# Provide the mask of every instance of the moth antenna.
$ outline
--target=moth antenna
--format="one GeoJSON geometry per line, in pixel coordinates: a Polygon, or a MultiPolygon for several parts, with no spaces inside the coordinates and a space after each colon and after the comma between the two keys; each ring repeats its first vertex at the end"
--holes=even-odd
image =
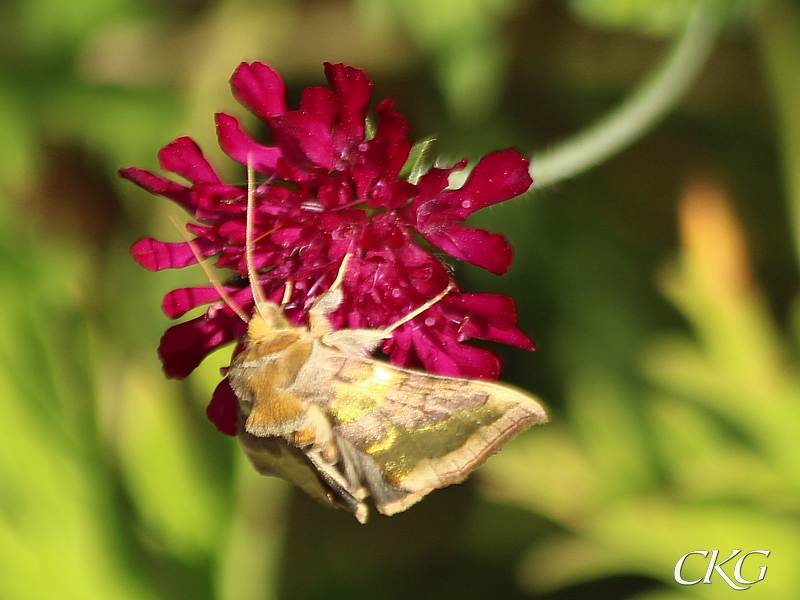
{"type": "Polygon", "coordinates": [[[266,314],[262,309],[268,303],[258,283],[256,270],[254,265],[253,254],[253,219],[255,196],[254,173],[252,163],[252,158],[248,154],[247,167],[247,199],[246,222],[245,257],[248,279],[249,279],[256,309],[259,314],[266,314]]]}
{"type": "Polygon", "coordinates": [[[206,261],[201,255],[193,241],[189,237],[185,231],[174,217],[170,216],[170,219],[178,230],[185,241],[205,274],[208,280],[228,307],[247,324],[249,320],[247,316],[234,302],[207,266],[206,261]]]}
{"type": "Polygon", "coordinates": [[[386,334],[390,333],[400,326],[414,318],[434,305],[444,298],[454,287],[453,283],[449,283],[447,287],[439,294],[434,298],[421,305],[391,325],[381,330],[386,334]]]}

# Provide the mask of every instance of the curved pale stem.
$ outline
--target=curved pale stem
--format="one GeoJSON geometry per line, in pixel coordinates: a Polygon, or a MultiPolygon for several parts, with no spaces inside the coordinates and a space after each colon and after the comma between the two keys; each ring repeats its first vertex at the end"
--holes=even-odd
{"type": "Polygon", "coordinates": [[[796,262],[800,266],[800,9],[794,1],[760,2],[756,22],[756,32],[768,88],[771,92],[779,142],[788,212],[794,240],[796,262]]]}
{"type": "Polygon", "coordinates": [[[533,188],[539,188],[556,183],[580,173],[611,157],[647,132],[674,106],[695,78],[707,60],[725,16],[718,3],[713,0],[701,0],[697,5],[690,18],[684,31],[665,60],[654,74],[643,83],[634,93],[600,121],[577,135],[531,158],[531,174],[534,180],[533,188]]]}

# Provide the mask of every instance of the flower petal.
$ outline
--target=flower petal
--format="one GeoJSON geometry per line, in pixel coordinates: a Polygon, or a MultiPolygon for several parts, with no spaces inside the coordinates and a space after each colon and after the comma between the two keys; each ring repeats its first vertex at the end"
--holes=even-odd
{"type": "Polygon", "coordinates": [[[406,162],[410,153],[412,145],[408,139],[409,127],[405,117],[394,110],[394,102],[388,99],[381,102],[376,108],[379,119],[375,135],[368,143],[369,147],[366,153],[371,162],[379,166],[381,175],[389,179],[396,179],[406,162]]]}
{"type": "Polygon", "coordinates": [[[199,306],[220,300],[219,292],[213,287],[208,286],[204,287],[198,287],[178,288],[167,293],[162,300],[162,310],[169,318],[174,319],[181,317],[187,312],[199,306]]]}
{"type": "Polygon", "coordinates": [[[211,165],[205,158],[199,146],[189,137],[180,137],[160,150],[158,155],[160,165],[164,170],[178,174],[193,183],[220,183],[221,181],[211,165]]]}
{"type": "Polygon", "coordinates": [[[448,308],[459,306],[467,316],[461,328],[463,339],[479,339],[503,343],[531,351],[535,350],[534,343],[516,326],[517,316],[512,298],[497,294],[484,294],[476,293],[454,296],[448,303],[448,308]]]}
{"type": "Polygon", "coordinates": [[[453,223],[444,222],[419,231],[425,238],[440,249],[457,258],[486,269],[495,274],[501,275],[507,271],[513,259],[513,251],[505,237],[500,234],[494,234],[478,229],[472,229],[453,223]]]}
{"type": "Polygon", "coordinates": [[[285,119],[272,122],[271,127],[272,134],[285,143],[290,138],[309,160],[316,165],[328,170],[336,170],[340,152],[336,152],[331,133],[334,127],[334,121],[337,109],[335,96],[327,89],[319,87],[310,87],[302,91],[299,109],[288,112],[285,119]]]}
{"type": "Polygon", "coordinates": [[[179,205],[190,213],[194,213],[194,207],[191,200],[191,189],[178,183],[169,180],[145,170],[137,168],[125,168],[118,171],[119,175],[151,193],[166,197],[174,201],[179,205]]]}
{"type": "Polygon", "coordinates": [[[473,347],[462,343],[458,343],[451,339],[433,335],[429,332],[417,331],[413,337],[414,349],[425,369],[433,373],[447,376],[474,379],[496,379],[500,370],[500,363],[498,358],[488,350],[473,347]]]}
{"type": "Polygon", "coordinates": [[[457,308],[469,315],[478,314],[483,318],[502,328],[514,326],[517,320],[513,299],[505,295],[485,293],[465,293],[449,297],[447,305],[448,308],[457,308]]]}
{"type": "Polygon", "coordinates": [[[234,73],[230,81],[231,87],[235,98],[244,106],[267,123],[272,117],[284,115],[287,109],[285,99],[285,86],[280,76],[268,66],[260,62],[254,62],[250,64],[242,62],[234,73]]]}
{"type": "Polygon", "coordinates": [[[337,99],[337,107],[335,125],[332,135],[336,146],[342,149],[363,141],[365,136],[365,125],[372,85],[370,81],[362,70],[340,64],[325,63],[324,67],[326,76],[337,99]]]}
{"type": "Polygon", "coordinates": [[[234,218],[234,215],[244,215],[246,211],[246,190],[236,186],[225,184],[212,184],[195,184],[191,190],[191,203],[196,209],[194,217],[201,221],[216,221],[228,218],[234,218]]]}
{"type": "Polygon", "coordinates": [[[244,335],[246,326],[237,316],[216,310],[212,316],[204,315],[195,319],[170,327],[162,337],[158,351],[166,376],[173,378],[182,379],[192,372],[208,354],[220,346],[244,335]]]}
{"type": "Polygon", "coordinates": [[[405,118],[394,111],[392,102],[388,100],[381,103],[377,108],[379,120],[375,136],[370,140],[360,145],[363,150],[360,163],[353,165],[352,171],[354,175],[357,196],[366,200],[369,207],[395,209],[403,205],[417,194],[417,187],[404,180],[398,180],[398,176],[409,157],[411,145],[407,138],[408,126],[405,118]]]}
{"type": "Polygon", "coordinates": [[[235,436],[237,432],[237,415],[238,400],[230,385],[228,377],[226,377],[218,384],[213,393],[212,399],[206,409],[206,414],[208,418],[217,428],[221,432],[227,435],[235,436]]]}
{"type": "Polygon", "coordinates": [[[217,113],[215,116],[218,140],[221,147],[231,158],[245,165],[251,164],[256,171],[271,176],[275,171],[279,160],[283,154],[279,148],[263,145],[256,142],[244,132],[238,120],[231,116],[224,113],[217,113]]]}
{"type": "MultiPolygon", "coordinates": [[[[437,223],[462,221],[473,212],[485,207],[517,196],[525,192],[533,182],[528,171],[529,161],[513,149],[490,154],[481,159],[469,175],[463,186],[457,189],[442,191],[435,189],[441,182],[442,173],[436,173],[433,169],[420,180],[421,193],[409,207],[406,216],[420,230],[427,229],[437,223]]],[[[461,163],[449,171],[457,169],[461,163]]]]}
{"type": "MultiPolygon", "coordinates": [[[[159,241],[152,238],[144,238],[132,246],[130,252],[134,259],[142,266],[151,271],[158,271],[171,268],[181,268],[196,263],[197,261],[189,245],[185,242],[172,243],[159,241]]],[[[224,245],[224,240],[212,241],[197,237],[192,243],[201,256],[206,257],[211,256],[221,251],[224,245]]]]}
{"type": "Polygon", "coordinates": [[[448,220],[462,220],[479,209],[517,196],[528,190],[532,183],[529,171],[529,160],[514,150],[492,153],[482,158],[476,165],[461,188],[445,191],[439,198],[440,202],[449,208],[448,220]]]}

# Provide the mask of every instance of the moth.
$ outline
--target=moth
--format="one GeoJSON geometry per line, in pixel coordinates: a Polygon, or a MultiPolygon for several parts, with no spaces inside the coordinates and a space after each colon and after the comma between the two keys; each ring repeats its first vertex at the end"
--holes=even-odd
{"type": "Polygon", "coordinates": [[[307,327],[292,326],[282,312],[292,289],[287,285],[281,306],[266,300],[258,284],[252,256],[252,228],[254,193],[249,173],[245,257],[255,305],[241,350],[233,359],[227,375],[238,400],[237,436],[241,447],[259,473],[277,476],[292,482],[324,505],[348,509],[361,524],[368,520],[367,496],[381,514],[390,515],[403,511],[433,490],[460,482],[507,441],[530,425],[548,421],[545,410],[535,398],[505,385],[484,381],[447,377],[399,367],[374,359],[371,354],[394,329],[424,312],[448,293],[450,288],[384,329],[333,329],[328,317],[343,301],[342,287],[350,254],[345,256],[332,287],[317,297],[309,310],[307,327]]]}

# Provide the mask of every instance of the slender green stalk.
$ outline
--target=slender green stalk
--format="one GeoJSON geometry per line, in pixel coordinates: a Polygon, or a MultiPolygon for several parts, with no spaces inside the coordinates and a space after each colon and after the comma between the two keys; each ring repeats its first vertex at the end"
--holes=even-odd
{"type": "Polygon", "coordinates": [[[718,3],[711,0],[701,0],[697,5],[686,25],[684,32],[657,71],[649,78],[628,98],[610,113],[588,129],[544,152],[531,158],[531,174],[534,179],[534,187],[539,188],[550,185],[578,174],[609,158],[646,133],[677,103],[706,62],[725,16],[718,3]]]}
{"type": "Polygon", "coordinates": [[[766,78],[772,94],[784,176],[786,200],[797,262],[800,266],[800,11],[795,3],[782,0],[760,2],[756,23],[756,31],[766,78]]]}
{"type": "Polygon", "coordinates": [[[278,598],[288,498],[288,486],[277,478],[259,476],[244,457],[239,457],[237,465],[238,492],[239,496],[231,527],[229,538],[222,548],[217,576],[217,597],[221,600],[273,600],[278,598]]]}

